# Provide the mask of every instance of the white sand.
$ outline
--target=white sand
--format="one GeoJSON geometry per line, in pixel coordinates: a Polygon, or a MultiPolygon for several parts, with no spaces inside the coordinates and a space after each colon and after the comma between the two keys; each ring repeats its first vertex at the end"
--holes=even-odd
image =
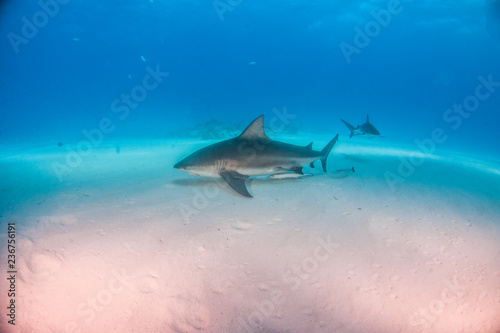
{"type": "MultiPolygon", "coordinates": [[[[4,152],[0,159],[3,175],[0,184],[2,214],[1,239],[4,244],[8,221],[17,223],[17,313],[15,329],[6,323],[5,250],[2,245],[1,332],[370,332],[498,332],[500,328],[500,170],[498,163],[445,154],[423,157],[404,149],[388,148],[384,140],[350,140],[344,137],[333,150],[328,162],[329,174],[323,174],[320,167],[306,170],[314,176],[290,180],[254,179],[249,187],[254,199],[238,198],[220,181],[193,177],[172,168],[174,163],[195,149],[207,145],[206,141],[170,141],[123,143],[117,155],[114,143],[97,148],[59,182],[51,166],[54,161],[65,162],[67,147],[34,150],[27,153],[4,152]],[[391,185],[386,181],[387,171],[399,176],[398,167],[410,156],[423,163],[391,185]],[[356,173],[346,175],[334,171],[356,167],[356,173]]],[[[323,147],[329,137],[314,143],[316,149],[323,147]]]]}

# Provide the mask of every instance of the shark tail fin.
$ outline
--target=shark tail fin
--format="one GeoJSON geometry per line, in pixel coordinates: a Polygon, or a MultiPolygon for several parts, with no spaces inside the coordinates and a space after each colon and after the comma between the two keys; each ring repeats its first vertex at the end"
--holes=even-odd
{"type": "Polygon", "coordinates": [[[353,132],[355,128],[355,127],[348,123],[342,119],[341,120],[349,129],[351,133],[350,134],[350,138],[352,138],[354,132],[353,132]]]}
{"type": "Polygon", "coordinates": [[[326,171],[326,165],[328,156],[331,150],[337,141],[339,136],[338,134],[322,149],[321,154],[322,154],[321,161],[322,167],[324,171],[325,173],[326,171]]]}

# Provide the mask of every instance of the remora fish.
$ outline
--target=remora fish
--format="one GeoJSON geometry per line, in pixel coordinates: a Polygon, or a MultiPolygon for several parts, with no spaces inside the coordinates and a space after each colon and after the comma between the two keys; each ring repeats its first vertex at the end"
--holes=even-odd
{"type": "Polygon", "coordinates": [[[281,173],[270,175],[269,178],[274,179],[283,180],[296,179],[305,177],[310,176],[312,176],[312,174],[301,174],[294,172],[283,172],[285,173],[281,173]]]}
{"type": "Polygon", "coordinates": [[[379,136],[380,134],[378,130],[369,122],[369,117],[367,114],[367,118],[366,123],[365,123],[356,127],[353,126],[342,119],[340,120],[349,128],[350,132],[350,138],[355,135],[364,135],[379,136]]]}
{"type": "Polygon", "coordinates": [[[230,187],[243,196],[252,197],[245,184],[245,180],[250,176],[277,174],[291,171],[303,175],[302,168],[307,164],[313,167],[316,160],[320,160],[325,173],[328,155],[338,139],[338,134],[320,151],[312,150],[312,142],[306,146],[299,146],[272,140],[265,134],[263,126],[264,115],[257,118],[237,137],[216,143],[201,149],[193,153],[174,165],[174,168],[196,176],[223,178],[230,187]]]}

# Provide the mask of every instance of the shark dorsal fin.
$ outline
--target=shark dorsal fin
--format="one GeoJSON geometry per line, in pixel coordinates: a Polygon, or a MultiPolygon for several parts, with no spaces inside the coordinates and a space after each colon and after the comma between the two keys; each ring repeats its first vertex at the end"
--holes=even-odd
{"type": "Polygon", "coordinates": [[[367,118],[366,123],[369,123],[369,115],[367,113],[367,118]]]}
{"type": "Polygon", "coordinates": [[[240,134],[239,138],[249,140],[261,140],[270,141],[271,139],[265,134],[263,126],[264,116],[265,115],[262,115],[257,118],[240,134]]]}
{"type": "Polygon", "coordinates": [[[305,146],[306,150],[312,150],[313,142],[309,143],[309,144],[305,146]]]}

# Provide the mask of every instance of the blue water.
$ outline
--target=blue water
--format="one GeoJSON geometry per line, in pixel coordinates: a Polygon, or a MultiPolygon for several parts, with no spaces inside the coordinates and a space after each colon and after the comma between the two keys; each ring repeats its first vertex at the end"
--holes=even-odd
{"type": "Polygon", "coordinates": [[[140,138],[162,138],[214,119],[222,123],[247,124],[260,114],[266,114],[267,126],[278,110],[293,115],[285,125],[304,130],[348,136],[348,130],[340,121],[341,117],[355,125],[364,122],[367,112],[382,136],[411,145],[417,140],[432,139],[432,131],[439,127],[447,138],[436,144],[436,148],[496,157],[500,140],[500,1],[313,1],[309,0],[277,1],[222,0],[216,1],[155,0],[98,2],[75,0],[45,0],[39,1],[1,1],[0,10],[0,76],[1,100],[0,143],[5,146],[21,144],[53,145],[59,142],[74,143],[86,138],[83,133],[104,126],[103,141],[140,138]],[[447,110],[465,102],[469,111],[457,113],[447,110]],[[157,73],[156,79],[148,76],[152,71],[157,73]],[[127,103],[121,96],[132,95],[127,103]]]}

